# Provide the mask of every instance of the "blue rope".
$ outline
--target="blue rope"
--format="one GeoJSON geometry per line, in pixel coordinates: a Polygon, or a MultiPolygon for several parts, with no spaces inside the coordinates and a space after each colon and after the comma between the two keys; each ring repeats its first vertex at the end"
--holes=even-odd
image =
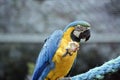
{"type": "Polygon", "coordinates": [[[120,70],[120,56],[115,59],[109,61],[103,64],[102,66],[94,68],[85,73],[81,74],[75,76],[62,79],[63,80],[102,80],[104,78],[105,74],[109,74],[110,73],[111,74],[119,70],[120,70]]]}

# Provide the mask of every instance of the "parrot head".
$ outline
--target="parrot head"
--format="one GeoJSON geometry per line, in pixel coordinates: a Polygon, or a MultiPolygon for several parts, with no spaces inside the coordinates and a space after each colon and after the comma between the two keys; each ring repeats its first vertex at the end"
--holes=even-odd
{"type": "Polygon", "coordinates": [[[88,22],[84,21],[77,21],[70,23],[64,30],[65,32],[68,28],[73,27],[74,27],[74,29],[71,33],[71,37],[73,41],[81,42],[80,41],[82,40],[80,39],[85,39],[85,41],[88,41],[90,37],[90,24],[88,22]]]}

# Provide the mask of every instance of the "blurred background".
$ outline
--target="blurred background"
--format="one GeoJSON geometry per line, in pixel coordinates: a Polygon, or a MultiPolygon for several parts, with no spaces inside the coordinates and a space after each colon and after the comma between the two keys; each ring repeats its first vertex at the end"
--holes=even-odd
{"type": "MultiPolygon", "coordinates": [[[[111,59],[115,58],[120,55],[120,0],[67,0],[0,0],[0,80],[31,80],[31,75],[33,71],[36,59],[46,38],[51,35],[52,32],[59,29],[63,30],[65,26],[69,24],[71,22],[77,20],[85,20],[91,23],[91,35],[92,35],[90,39],[87,43],[81,43],[81,45],[79,53],[77,57],[77,60],[72,69],[68,75],[69,76],[73,76],[87,71],[90,69],[101,65],[107,61],[111,59]]],[[[120,71],[119,74],[120,76],[120,71]]],[[[116,80],[118,79],[113,79],[116,80]]]]}

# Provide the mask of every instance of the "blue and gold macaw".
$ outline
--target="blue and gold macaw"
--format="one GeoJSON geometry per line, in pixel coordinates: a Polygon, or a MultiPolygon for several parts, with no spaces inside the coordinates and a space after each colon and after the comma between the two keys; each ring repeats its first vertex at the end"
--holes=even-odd
{"type": "Polygon", "coordinates": [[[59,30],[55,31],[46,41],[38,57],[36,65],[34,71],[33,75],[32,80],[56,80],[60,78],[62,78],[67,75],[71,68],[73,64],[77,54],[78,48],[79,50],[80,41],[81,39],[85,39],[85,41],[89,40],[90,36],[90,24],[88,22],[84,21],[75,21],[66,26],[64,30],[63,31],[59,30]]]}

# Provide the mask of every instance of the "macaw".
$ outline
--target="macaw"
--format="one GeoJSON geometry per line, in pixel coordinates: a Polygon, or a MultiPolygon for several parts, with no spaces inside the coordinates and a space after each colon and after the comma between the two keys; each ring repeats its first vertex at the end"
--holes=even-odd
{"type": "Polygon", "coordinates": [[[38,57],[35,68],[33,73],[32,80],[56,80],[62,78],[67,75],[71,68],[73,64],[77,54],[77,52],[79,49],[81,39],[84,39],[85,41],[89,40],[90,36],[90,24],[88,22],[84,21],[75,21],[67,25],[63,31],[61,30],[57,30],[51,35],[50,36],[45,42],[38,57]]]}

